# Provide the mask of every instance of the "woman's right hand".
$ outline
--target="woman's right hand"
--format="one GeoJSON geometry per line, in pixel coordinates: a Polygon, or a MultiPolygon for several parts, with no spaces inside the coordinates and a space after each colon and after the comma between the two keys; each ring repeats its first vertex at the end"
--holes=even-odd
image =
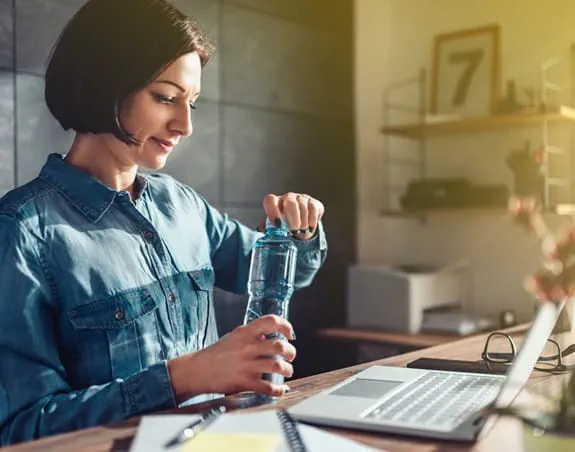
{"type": "Polygon", "coordinates": [[[286,377],[291,377],[293,373],[292,362],[296,355],[295,347],[285,340],[279,339],[265,339],[266,334],[280,333],[289,339],[294,339],[293,328],[288,321],[276,315],[266,315],[246,325],[240,326],[224,336],[216,343],[200,351],[184,355],[168,361],[168,368],[177,402],[180,403],[196,395],[207,393],[223,393],[228,394],[249,391],[276,396],[284,395],[286,389],[285,385],[275,385],[261,378],[261,373],[278,373],[286,377]]]}

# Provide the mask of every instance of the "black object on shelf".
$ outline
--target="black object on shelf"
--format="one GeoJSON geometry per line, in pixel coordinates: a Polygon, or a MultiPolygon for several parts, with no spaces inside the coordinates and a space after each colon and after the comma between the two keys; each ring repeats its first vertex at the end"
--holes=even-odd
{"type": "Polygon", "coordinates": [[[508,205],[509,189],[504,185],[472,185],[467,178],[455,177],[453,178],[432,178],[416,179],[409,184],[406,194],[401,199],[401,204],[404,209],[409,210],[440,208],[498,207],[504,207],[508,205]]]}

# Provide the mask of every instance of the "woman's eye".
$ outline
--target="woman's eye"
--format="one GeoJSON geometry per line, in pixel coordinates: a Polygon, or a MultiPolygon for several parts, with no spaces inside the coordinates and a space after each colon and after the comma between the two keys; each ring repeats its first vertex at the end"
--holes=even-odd
{"type": "MultiPolygon", "coordinates": [[[[160,103],[165,104],[173,104],[177,102],[177,98],[175,97],[166,96],[159,94],[154,94],[155,99],[160,103]]],[[[196,110],[197,106],[196,107],[196,102],[190,102],[189,105],[190,109],[195,110],[196,110]]]]}
{"type": "Polygon", "coordinates": [[[170,104],[174,102],[175,98],[158,94],[155,95],[156,100],[160,102],[161,103],[170,104]]]}

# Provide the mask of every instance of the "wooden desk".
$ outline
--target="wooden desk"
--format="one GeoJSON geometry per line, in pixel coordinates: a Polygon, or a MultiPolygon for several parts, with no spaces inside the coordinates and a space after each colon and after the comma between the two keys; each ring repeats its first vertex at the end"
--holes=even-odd
{"type": "Polygon", "coordinates": [[[451,335],[447,334],[415,334],[388,332],[367,329],[345,328],[326,328],[317,331],[317,336],[321,338],[340,340],[347,340],[357,342],[363,342],[408,347],[416,349],[429,347],[455,341],[462,338],[462,336],[451,335]]]}
{"type": "MultiPolygon", "coordinates": [[[[427,440],[418,440],[413,438],[363,432],[344,429],[326,428],[327,430],[378,448],[394,451],[436,452],[441,451],[449,452],[464,451],[485,452],[502,451],[509,452],[522,451],[519,421],[511,419],[500,419],[481,442],[470,445],[427,440]]],[[[408,362],[422,356],[475,360],[479,358],[486,335],[480,335],[445,344],[397,356],[296,380],[289,383],[293,391],[276,403],[276,407],[288,407],[374,364],[404,366],[408,362]]],[[[138,419],[132,419],[120,424],[97,427],[63,435],[55,436],[2,449],[3,452],[73,452],[80,451],[93,452],[126,451],[137,428],[138,419]]],[[[559,383],[565,377],[538,373],[534,373],[530,379],[528,386],[532,387],[544,384],[546,388],[559,383]]],[[[207,408],[207,403],[200,406],[179,409],[178,412],[192,413],[207,408]]],[[[226,398],[226,405],[232,408],[238,404],[234,397],[226,398]]],[[[523,331],[526,327],[516,327],[509,331],[523,331]]],[[[253,410],[265,409],[271,406],[247,408],[253,410]]]]}

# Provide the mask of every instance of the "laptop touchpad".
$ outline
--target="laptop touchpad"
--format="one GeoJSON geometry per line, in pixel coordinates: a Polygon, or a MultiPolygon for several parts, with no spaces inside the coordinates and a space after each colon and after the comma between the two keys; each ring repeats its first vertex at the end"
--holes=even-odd
{"type": "Polygon", "coordinates": [[[400,381],[393,381],[385,380],[365,379],[357,378],[343,386],[329,393],[331,395],[350,396],[354,397],[375,398],[379,398],[404,382],[400,381]]]}

